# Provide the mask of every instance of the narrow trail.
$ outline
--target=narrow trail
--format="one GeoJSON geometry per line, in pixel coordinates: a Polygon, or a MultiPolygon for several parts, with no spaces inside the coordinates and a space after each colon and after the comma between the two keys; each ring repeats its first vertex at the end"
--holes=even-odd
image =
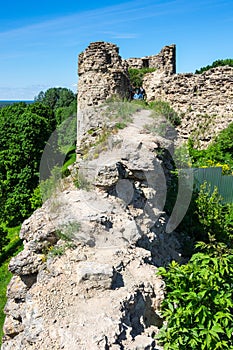
{"type": "Polygon", "coordinates": [[[119,130],[117,134],[110,137],[108,141],[108,145],[106,150],[100,152],[97,159],[93,159],[88,161],[90,167],[98,168],[103,165],[107,165],[118,162],[121,158],[125,150],[130,144],[130,148],[134,147],[136,148],[141,143],[147,143],[151,141],[149,133],[143,132],[144,126],[153,122],[153,120],[151,117],[151,111],[147,110],[141,110],[135,113],[132,117],[132,122],[127,125],[124,129],[119,130]]]}
{"type": "Polygon", "coordinates": [[[118,135],[123,138],[128,138],[130,135],[131,141],[133,141],[132,137],[133,138],[137,141],[138,141],[138,135],[143,133],[144,126],[152,123],[151,111],[143,109],[138,112],[135,113],[132,117],[132,121],[131,123],[127,125],[127,127],[123,129],[118,132],[118,135]]]}

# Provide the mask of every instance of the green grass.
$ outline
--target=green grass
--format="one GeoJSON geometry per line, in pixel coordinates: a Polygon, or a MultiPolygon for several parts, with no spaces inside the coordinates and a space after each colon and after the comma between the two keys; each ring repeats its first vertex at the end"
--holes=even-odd
{"type": "Polygon", "coordinates": [[[71,147],[70,147],[69,151],[66,156],[65,162],[62,167],[62,176],[64,177],[69,176],[70,173],[68,167],[73,164],[76,160],[76,145],[75,145],[71,147]]]}
{"type": "Polygon", "coordinates": [[[8,265],[9,261],[5,261],[0,267],[0,346],[3,334],[3,326],[5,318],[5,315],[3,310],[7,300],[6,295],[7,286],[9,283],[12,276],[12,275],[8,270],[8,265]]]}
{"type": "Polygon", "coordinates": [[[6,295],[7,286],[9,283],[12,276],[12,275],[8,270],[8,265],[11,258],[19,253],[22,249],[22,243],[19,237],[20,226],[13,228],[7,228],[8,232],[8,237],[11,241],[6,246],[3,251],[0,255],[0,345],[1,347],[3,332],[3,326],[5,318],[4,309],[7,300],[6,295]]]}

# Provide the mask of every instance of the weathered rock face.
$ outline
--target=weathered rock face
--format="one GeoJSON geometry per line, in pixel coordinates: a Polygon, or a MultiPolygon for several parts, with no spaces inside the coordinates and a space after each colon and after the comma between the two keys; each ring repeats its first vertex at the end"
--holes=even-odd
{"type": "Polygon", "coordinates": [[[90,44],[86,50],[79,55],[78,68],[79,81],[78,82],[78,107],[80,111],[91,106],[99,105],[104,102],[109,98],[113,96],[118,96],[122,98],[128,98],[130,93],[129,86],[130,88],[127,65],[121,58],[119,54],[119,50],[117,46],[113,44],[104,42],[95,42],[90,44]]]}
{"type": "MultiPolygon", "coordinates": [[[[158,266],[163,266],[174,260],[182,261],[180,244],[176,232],[166,233],[166,226],[168,219],[162,209],[166,179],[157,150],[162,145],[172,152],[172,141],[159,136],[154,136],[145,131],[144,125],[152,122],[149,111],[143,111],[136,115],[132,123],[111,137],[119,139],[110,148],[101,152],[98,159],[80,159],[76,166],[91,186],[88,191],[84,182],[82,190],[73,187],[58,193],[50,199],[27,220],[23,223],[20,235],[24,243],[24,250],[10,261],[9,268],[14,275],[7,290],[8,301],[5,308],[6,318],[4,328],[5,335],[2,350],[74,349],[81,350],[110,349],[129,350],[144,349],[158,350],[162,348],[153,339],[163,321],[160,312],[160,306],[164,296],[164,283],[156,274],[158,266]]],[[[84,143],[94,136],[87,134],[84,143]]],[[[71,176],[76,177],[76,167],[71,176]]]]}
{"type": "Polygon", "coordinates": [[[163,73],[159,74],[156,72],[147,74],[144,79],[144,87],[149,101],[156,100],[161,100],[169,102],[175,110],[181,114],[182,118],[182,124],[179,129],[180,139],[187,139],[190,135],[200,140],[201,144],[206,144],[221,130],[227,127],[233,120],[233,107],[232,103],[233,95],[233,68],[228,66],[214,68],[201,74],[177,74],[167,77],[163,73]]]}
{"type": "Polygon", "coordinates": [[[162,72],[166,75],[176,74],[176,46],[174,45],[170,45],[168,46],[163,47],[159,54],[150,56],[146,56],[141,58],[130,58],[125,60],[130,68],[135,68],[139,69],[144,68],[155,68],[158,72],[162,72]]]}

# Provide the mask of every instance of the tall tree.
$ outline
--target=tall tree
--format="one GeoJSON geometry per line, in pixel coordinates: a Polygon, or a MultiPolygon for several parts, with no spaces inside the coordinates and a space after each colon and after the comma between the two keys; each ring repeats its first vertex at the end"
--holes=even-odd
{"type": "Polygon", "coordinates": [[[40,102],[48,106],[54,110],[55,110],[60,107],[68,107],[75,99],[76,101],[76,95],[69,89],[60,87],[58,88],[51,88],[49,89],[45,92],[41,91],[35,98],[35,101],[40,102]]]}
{"type": "Polygon", "coordinates": [[[29,105],[23,103],[20,103],[0,109],[0,199],[1,203],[0,212],[0,220],[12,225],[18,224],[31,213],[30,199],[33,189],[37,186],[39,178],[38,177],[39,165],[43,150],[49,137],[54,129],[55,123],[55,119],[53,111],[49,108],[40,103],[29,105]]]}

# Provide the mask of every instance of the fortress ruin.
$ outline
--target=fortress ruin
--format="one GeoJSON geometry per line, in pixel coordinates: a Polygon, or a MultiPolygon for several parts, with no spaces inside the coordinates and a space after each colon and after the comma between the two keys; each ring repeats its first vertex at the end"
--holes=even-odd
{"type": "Polygon", "coordinates": [[[143,82],[143,88],[145,89],[147,101],[160,100],[168,102],[179,113],[182,118],[182,124],[179,131],[181,138],[186,139],[197,130],[199,126],[204,124],[204,134],[200,136],[204,142],[208,142],[215,133],[223,129],[233,121],[233,67],[227,66],[219,67],[211,69],[201,74],[186,73],[182,74],[176,74],[176,45],[165,46],[158,54],[139,58],[131,58],[123,60],[119,54],[119,49],[115,44],[103,42],[94,42],[89,45],[84,52],[79,55],[78,68],[79,79],[78,84],[78,107],[80,111],[92,106],[100,105],[113,96],[116,95],[123,99],[130,97],[130,80],[128,72],[128,68],[155,68],[154,72],[145,74],[143,82]]]}
{"type": "Polygon", "coordinates": [[[80,53],[78,61],[78,73],[79,77],[78,88],[78,105],[81,110],[92,106],[99,105],[114,95],[117,95],[121,98],[129,98],[130,94],[130,83],[128,71],[129,68],[155,68],[157,72],[163,73],[165,76],[175,74],[176,68],[176,64],[175,45],[167,46],[164,47],[159,54],[152,56],[147,56],[140,58],[131,58],[123,60],[119,54],[119,48],[114,44],[103,42],[95,42],[90,44],[84,52],[80,53]]]}

